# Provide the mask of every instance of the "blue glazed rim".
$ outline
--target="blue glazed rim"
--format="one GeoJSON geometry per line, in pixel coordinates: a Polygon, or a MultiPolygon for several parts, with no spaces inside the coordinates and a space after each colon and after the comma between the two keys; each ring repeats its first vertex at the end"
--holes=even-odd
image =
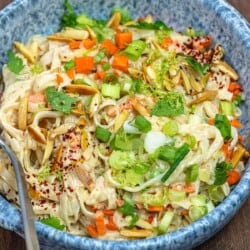
{"type": "MultiPolygon", "coordinates": [[[[39,238],[42,244],[45,241],[47,245],[52,247],[61,246],[62,248],[91,249],[158,249],[162,247],[165,249],[189,249],[198,245],[214,235],[226,225],[244,203],[250,194],[250,163],[248,163],[247,168],[241,180],[227,198],[211,212],[196,222],[172,233],[148,239],[129,241],[113,241],[99,240],[77,236],[57,230],[36,221],[36,228],[39,234],[39,238]]],[[[208,10],[216,13],[221,19],[225,20],[228,14],[230,14],[230,18],[226,20],[227,24],[240,40],[248,55],[250,55],[250,26],[244,18],[233,7],[223,0],[201,0],[200,2],[205,5],[208,10]]],[[[0,195],[0,225],[7,229],[15,231],[21,235],[23,235],[21,215],[18,209],[13,206],[0,195]],[[15,221],[11,220],[15,217],[15,221]]],[[[8,18],[9,14],[13,12],[17,8],[18,10],[19,3],[28,7],[29,3],[25,0],[22,0],[14,2],[1,11],[0,18],[8,18]]]]}

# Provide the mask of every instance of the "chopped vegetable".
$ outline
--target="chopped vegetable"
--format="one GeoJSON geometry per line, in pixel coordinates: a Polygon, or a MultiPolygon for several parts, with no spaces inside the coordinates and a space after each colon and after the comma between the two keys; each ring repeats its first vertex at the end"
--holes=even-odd
{"type": "Polygon", "coordinates": [[[186,191],[184,190],[179,190],[169,189],[168,192],[168,197],[170,201],[174,202],[178,202],[184,200],[186,197],[186,191]]]}
{"type": "Polygon", "coordinates": [[[65,226],[66,225],[61,224],[61,222],[58,218],[51,216],[53,217],[48,217],[50,218],[40,220],[41,223],[42,221],[42,223],[50,226],[55,228],[59,230],[64,230],[65,226]]]}
{"type": "Polygon", "coordinates": [[[74,98],[66,94],[65,94],[63,90],[59,91],[58,91],[53,87],[48,87],[46,90],[46,97],[48,102],[49,102],[53,109],[64,113],[69,115],[72,109],[72,105],[76,103],[77,102],[77,98],[74,98]]]}
{"type": "Polygon", "coordinates": [[[174,212],[172,211],[166,211],[161,220],[158,228],[159,228],[160,233],[166,233],[168,229],[168,228],[172,221],[174,216],[174,212]]]}
{"type": "Polygon", "coordinates": [[[103,64],[102,67],[103,70],[106,71],[110,69],[110,64],[106,62],[106,63],[103,64]]]}
{"type": "Polygon", "coordinates": [[[99,236],[98,235],[96,228],[94,227],[95,226],[90,224],[86,226],[86,229],[88,233],[90,236],[95,238],[99,236]]]}
{"type": "Polygon", "coordinates": [[[102,88],[101,90],[102,96],[106,97],[110,97],[114,99],[119,99],[120,97],[120,85],[118,84],[110,84],[104,83],[103,85],[102,83],[102,88]]]}
{"type": "Polygon", "coordinates": [[[211,185],[210,187],[209,185],[208,192],[209,198],[213,201],[217,203],[217,202],[221,202],[225,197],[225,195],[223,191],[221,186],[211,185]]]}
{"type": "Polygon", "coordinates": [[[217,113],[215,117],[215,121],[214,125],[219,129],[222,136],[225,140],[229,140],[232,136],[231,135],[231,126],[229,121],[225,115],[218,114],[217,113]]]}
{"type": "Polygon", "coordinates": [[[70,4],[68,0],[65,0],[64,3],[64,15],[62,16],[61,23],[62,28],[69,27],[75,27],[77,23],[76,18],[77,20],[77,16],[74,12],[72,5],[70,4]]]}
{"type": "Polygon", "coordinates": [[[238,183],[240,179],[240,175],[238,171],[234,170],[232,170],[228,173],[227,178],[227,183],[230,185],[234,185],[238,183]]]}
{"type": "Polygon", "coordinates": [[[126,152],[114,150],[110,156],[109,159],[109,163],[111,167],[112,168],[118,170],[123,170],[129,167],[135,163],[136,161],[135,154],[132,152],[126,152]]]}
{"type": "Polygon", "coordinates": [[[91,72],[93,70],[94,66],[94,58],[90,56],[86,56],[82,57],[76,57],[75,60],[75,68],[77,73],[83,73],[87,74],[91,72]]]}
{"type": "Polygon", "coordinates": [[[112,134],[111,132],[106,129],[103,128],[99,126],[96,127],[95,135],[97,139],[103,142],[107,142],[109,141],[112,134]]]}
{"type": "Polygon", "coordinates": [[[135,127],[137,127],[139,130],[140,131],[145,133],[151,130],[152,127],[150,122],[144,117],[140,115],[136,116],[136,117],[134,121],[135,127]]]}
{"type": "Polygon", "coordinates": [[[128,57],[124,55],[120,54],[116,54],[114,57],[112,64],[112,67],[116,69],[118,69],[122,71],[127,72],[128,68],[128,57]]]}
{"type": "Polygon", "coordinates": [[[92,48],[96,45],[96,41],[95,41],[91,39],[85,39],[83,42],[83,44],[84,48],[88,49],[88,50],[92,48]]]}
{"type": "Polygon", "coordinates": [[[118,32],[117,34],[116,32],[115,39],[116,43],[118,47],[118,48],[123,49],[127,47],[132,41],[132,32],[118,32]]]}
{"type": "Polygon", "coordinates": [[[231,126],[235,127],[236,128],[241,128],[243,126],[238,119],[235,118],[231,120],[231,126]]]}
{"type": "Polygon", "coordinates": [[[173,29],[171,27],[167,27],[162,21],[156,21],[152,23],[150,23],[142,21],[137,21],[139,22],[135,25],[130,25],[130,27],[138,28],[139,29],[156,30],[163,30],[172,31],[173,29]]]}
{"type": "Polygon", "coordinates": [[[146,43],[141,40],[134,40],[133,42],[128,45],[126,49],[122,52],[124,55],[128,56],[129,59],[134,61],[138,60],[140,56],[141,56],[143,52],[146,48],[146,43]]]}
{"type": "Polygon", "coordinates": [[[210,64],[205,63],[207,64],[202,65],[192,57],[190,56],[185,56],[186,59],[189,65],[193,67],[201,76],[207,72],[209,65],[210,64]]]}
{"type": "Polygon", "coordinates": [[[160,116],[171,116],[169,117],[177,116],[183,114],[184,114],[184,102],[182,94],[178,93],[179,92],[169,91],[165,96],[165,97],[157,102],[156,103],[151,112],[151,115],[160,116]]]}
{"type": "Polygon", "coordinates": [[[185,171],[186,178],[186,182],[188,182],[188,183],[196,181],[198,177],[199,173],[199,168],[198,164],[193,164],[188,167],[187,168],[185,171]]]}
{"type": "Polygon", "coordinates": [[[102,43],[100,47],[100,50],[105,49],[105,53],[108,55],[114,55],[118,50],[118,49],[113,42],[109,39],[105,39],[102,43]]]}
{"type": "Polygon", "coordinates": [[[207,206],[194,206],[192,205],[189,210],[189,216],[192,221],[195,221],[199,219],[205,215],[206,215],[208,211],[207,206]]]}
{"type": "Polygon", "coordinates": [[[220,101],[220,110],[223,115],[234,115],[235,111],[235,107],[233,102],[229,101],[220,101]]]}
{"type": "Polygon", "coordinates": [[[69,71],[71,69],[75,67],[75,63],[74,60],[69,60],[71,61],[66,62],[64,66],[65,71],[69,71]]]}
{"type": "Polygon", "coordinates": [[[80,48],[80,47],[82,43],[81,41],[71,41],[69,44],[70,49],[74,50],[80,48]]]}
{"type": "Polygon", "coordinates": [[[19,57],[13,52],[12,51],[8,51],[8,62],[7,66],[9,69],[11,71],[16,74],[19,74],[22,70],[24,67],[23,60],[19,57]]]}
{"type": "Polygon", "coordinates": [[[225,183],[226,181],[228,172],[232,169],[232,165],[227,163],[223,161],[222,162],[218,162],[216,165],[215,170],[215,178],[214,185],[221,185],[225,183]]]}
{"type": "Polygon", "coordinates": [[[95,218],[95,222],[98,235],[99,236],[105,235],[106,232],[105,227],[104,218],[102,213],[98,214],[95,218]]]}
{"type": "Polygon", "coordinates": [[[163,129],[163,133],[168,136],[173,136],[177,134],[178,132],[178,124],[177,122],[173,120],[170,120],[164,124],[163,129]]]}

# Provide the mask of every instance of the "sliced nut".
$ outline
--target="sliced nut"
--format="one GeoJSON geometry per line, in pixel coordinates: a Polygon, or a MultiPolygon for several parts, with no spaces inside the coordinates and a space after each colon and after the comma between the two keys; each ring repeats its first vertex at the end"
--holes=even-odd
{"type": "Polygon", "coordinates": [[[31,50],[30,50],[23,44],[19,42],[15,41],[14,44],[16,48],[30,63],[34,64],[36,60],[36,58],[34,54],[33,54],[31,50]]]}
{"type": "Polygon", "coordinates": [[[52,172],[53,171],[57,170],[59,167],[60,162],[61,162],[63,150],[63,145],[60,145],[60,146],[57,151],[56,154],[55,159],[53,163],[51,170],[52,168],[52,172]]]}
{"type": "Polygon", "coordinates": [[[85,130],[83,130],[81,136],[80,142],[81,146],[81,148],[84,152],[87,148],[88,146],[88,139],[87,134],[85,130]]]}
{"type": "Polygon", "coordinates": [[[94,31],[93,32],[93,28],[92,30],[88,25],[86,25],[86,29],[89,33],[90,38],[95,41],[97,40],[97,37],[94,31]]]}
{"type": "Polygon", "coordinates": [[[131,103],[134,109],[140,114],[144,116],[149,116],[149,113],[147,109],[138,101],[134,98],[131,98],[131,103]]]}
{"type": "Polygon", "coordinates": [[[143,78],[143,72],[137,69],[133,68],[128,68],[128,71],[130,75],[134,78],[140,78],[138,79],[143,78]]]}
{"type": "Polygon", "coordinates": [[[188,95],[189,94],[191,93],[191,87],[189,79],[186,74],[183,70],[180,70],[180,73],[183,80],[183,84],[185,89],[188,95]]]}
{"type": "Polygon", "coordinates": [[[45,164],[51,155],[53,148],[54,141],[49,137],[51,136],[48,136],[47,139],[46,147],[45,148],[42,162],[43,166],[45,164]]]}
{"type": "Polygon", "coordinates": [[[32,187],[30,186],[29,185],[28,191],[29,197],[34,200],[39,200],[41,196],[39,191],[38,191],[32,187]]]}
{"type": "MultiPolygon", "coordinates": [[[[244,157],[246,152],[248,152],[242,144],[238,143],[237,146],[237,148],[232,157],[231,162],[233,168],[236,167],[236,166],[240,160],[244,157]]],[[[247,155],[249,156],[248,153],[247,155]]]]}
{"type": "Polygon", "coordinates": [[[47,37],[48,40],[52,41],[65,42],[67,43],[72,41],[72,39],[68,37],[66,37],[60,33],[55,33],[55,34],[48,36],[47,37]]]}
{"type": "Polygon", "coordinates": [[[152,235],[152,230],[144,229],[130,229],[132,230],[125,229],[121,229],[120,232],[121,235],[126,237],[133,238],[144,238],[148,237],[152,235]]]}
{"type": "Polygon", "coordinates": [[[64,90],[65,89],[67,92],[72,93],[77,93],[83,95],[93,95],[99,91],[95,88],[87,85],[82,84],[76,85],[78,84],[72,84],[65,86],[64,90]]]}
{"type": "Polygon", "coordinates": [[[36,60],[38,56],[39,51],[39,47],[37,42],[32,42],[29,47],[29,49],[33,55],[35,59],[36,60]]]}
{"type": "Polygon", "coordinates": [[[106,26],[114,29],[117,29],[121,21],[121,16],[120,12],[115,12],[111,17],[106,26]]]}
{"type": "Polygon", "coordinates": [[[118,118],[116,120],[114,124],[114,132],[116,133],[122,126],[127,119],[129,115],[129,112],[127,110],[123,110],[120,114],[118,118]]]}
{"type": "Polygon", "coordinates": [[[210,101],[214,100],[214,99],[217,95],[218,91],[216,90],[207,90],[205,91],[201,93],[200,93],[198,97],[187,104],[189,106],[194,105],[192,104],[196,104],[206,101],[210,101]]]}
{"type": "Polygon", "coordinates": [[[41,132],[39,128],[40,127],[36,127],[31,125],[28,127],[28,131],[32,138],[38,142],[44,144],[46,144],[46,139],[45,137],[41,132]]]}
{"type": "Polygon", "coordinates": [[[234,80],[238,80],[239,77],[235,70],[228,64],[225,62],[220,60],[215,64],[219,69],[219,70],[228,75],[234,80]]]}
{"type": "Polygon", "coordinates": [[[21,100],[19,107],[18,114],[18,128],[21,130],[25,130],[27,126],[27,120],[28,104],[28,99],[29,98],[25,97],[21,100]]]}
{"type": "Polygon", "coordinates": [[[199,82],[197,82],[192,74],[191,73],[189,78],[191,86],[197,93],[198,91],[198,93],[202,91],[203,88],[199,82]]]}
{"type": "Polygon", "coordinates": [[[80,127],[81,126],[86,126],[87,124],[87,120],[83,117],[81,117],[77,123],[76,125],[80,127]]]}
{"type": "Polygon", "coordinates": [[[67,131],[75,126],[75,124],[73,123],[66,123],[62,124],[62,125],[58,127],[53,130],[50,136],[52,137],[50,138],[54,138],[59,135],[67,133],[67,131]]]}
{"type": "Polygon", "coordinates": [[[99,106],[101,102],[101,96],[99,92],[95,94],[92,99],[90,104],[89,113],[89,117],[91,118],[93,117],[95,112],[97,111],[99,106]]]}

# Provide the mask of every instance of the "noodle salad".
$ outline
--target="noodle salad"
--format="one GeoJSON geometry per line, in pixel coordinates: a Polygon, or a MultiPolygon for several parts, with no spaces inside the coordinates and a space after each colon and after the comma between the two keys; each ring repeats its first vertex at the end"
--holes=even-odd
{"type": "MultiPolygon", "coordinates": [[[[240,104],[245,101],[236,71],[223,60],[223,47],[219,44],[214,45],[211,36],[190,27],[178,33],[161,21],[156,21],[149,15],[134,21],[124,9],[114,9],[109,20],[95,20],[84,14],[77,15],[69,3],[65,0],[65,12],[62,18],[62,30],[48,36],[35,35],[25,44],[15,41],[13,50],[8,52],[8,62],[3,68],[4,91],[1,98],[0,117],[2,135],[16,154],[23,167],[34,212],[41,222],[70,233],[104,239],[133,239],[151,237],[177,230],[197,220],[208,213],[229,194],[232,187],[239,181],[250,153],[243,145],[239,130],[242,126],[239,120],[241,113],[240,104]]],[[[18,199],[14,171],[6,155],[0,150],[0,192],[10,201],[18,206],[18,199]]]]}

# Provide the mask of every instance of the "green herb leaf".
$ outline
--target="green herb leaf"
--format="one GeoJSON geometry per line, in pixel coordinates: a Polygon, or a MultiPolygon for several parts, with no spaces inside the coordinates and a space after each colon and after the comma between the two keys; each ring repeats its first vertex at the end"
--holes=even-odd
{"type": "Polygon", "coordinates": [[[216,185],[216,186],[224,184],[226,181],[228,172],[232,169],[232,165],[227,163],[223,161],[218,163],[217,162],[215,169],[215,178],[214,185],[216,185]]]}
{"type": "Polygon", "coordinates": [[[62,16],[61,23],[62,28],[69,27],[73,27],[77,26],[77,20],[76,22],[77,16],[74,12],[72,5],[70,4],[68,0],[65,0],[64,3],[64,15],[62,16]]]}
{"type": "Polygon", "coordinates": [[[133,215],[135,213],[135,209],[134,204],[126,199],[125,198],[124,203],[120,208],[119,206],[118,211],[125,215],[133,215]]]}
{"type": "Polygon", "coordinates": [[[59,230],[63,230],[65,227],[65,225],[61,224],[61,222],[58,218],[51,216],[53,217],[48,217],[50,218],[40,220],[41,223],[42,221],[42,223],[50,226],[55,228],[59,230]]]}
{"type": "Polygon", "coordinates": [[[231,125],[228,119],[225,115],[220,114],[216,114],[215,118],[215,122],[214,125],[219,129],[222,136],[225,140],[228,140],[232,138],[231,133],[231,125]]]}
{"type": "Polygon", "coordinates": [[[235,98],[233,102],[236,106],[238,106],[242,104],[243,102],[244,104],[244,98],[243,100],[242,95],[238,94],[235,98]]]}
{"type": "Polygon", "coordinates": [[[183,114],[184,114],[184,102],[182,94],[177,92],[171,91],[167,93],[164,98],[158,101],[153,108],[151,112],[151,115],[160,116],[171,116],[169,117],[177,116],[183,114]]]}
{"type": "Polygon", "coordinates": [[[188,183],[196,181],[198,177],[199,172],[199,168],[198,164],[193,164],[189,166],[185,171],[186,178],[186,182],[188,182],[188,183]]]}
{"type": "Polygon", "coordinates": [[[9,69],[11,71],[16,74],[19,74],[24,67],[24,66],[23,62],[21,58],[17,56],[16,55],[14,52],[10,51],[9,50],[7,54],[8,58],[8,62],[7,66],[9,69]]]}
{"type": "Polygon", "coordinates": [[[192,57],[190,56],[185,56],[186,59],[189,65],[193,67],[199,74],[200,76],[204,75],[207,71],[209,67],[209,63],[208,65],[207,63],[203,65],[201,64],[192,57]]]}
{"type": "Polygon", "coordinates": [[[64,68],[66,72],[67,71],[75,67],[75,63],[74,60],[71,60],[67,62],[64,64],[64,68]]]}
{"type": "Polygon", "coordinates": [[[77,102],[77,98],[74,98],[66,94],[65,94],[63,90],[59,91],[58,91],[53,87],[48,87],[46,90],[46,97],[48,102],[49,102],[53,109],[64,113],[69,115],[72,109],[72,104],[74,104],[77,102]]]}
{"type": "Polygon", "coordinates": [[[106,129],[103,128],[99,126],[96,127],[95,135],[97,139],[103,142],[108,142],[112,134],[111,132],[106,129]]]}
{"type": "Polygon", "coordinates": [[[140,29],[155,30],[165,30],[170,31],[174,30],[170,27],[166,26],[167,25],[163,22],[158,20],[159,21],[156,21],[152,23],[150,23],[142,21],[138,21],[138,24],[134,25],[130,25],[129,27],[132,27],[140,29]]]}

